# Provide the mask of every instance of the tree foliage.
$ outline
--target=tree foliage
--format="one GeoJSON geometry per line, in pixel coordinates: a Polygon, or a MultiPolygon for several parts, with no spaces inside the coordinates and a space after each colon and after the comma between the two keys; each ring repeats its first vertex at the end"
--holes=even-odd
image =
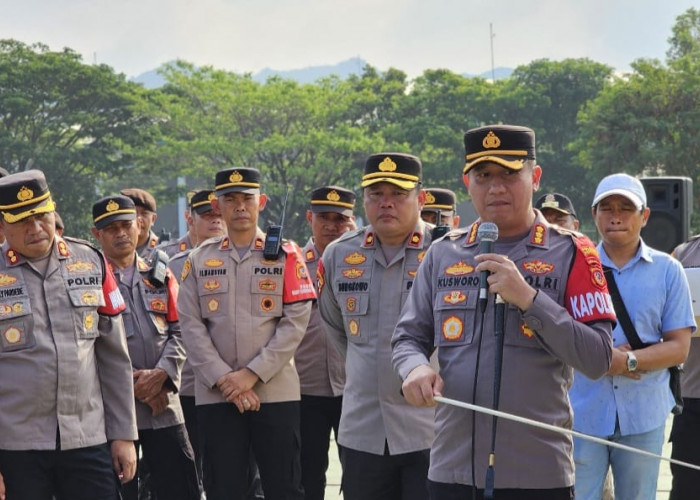
{"type": "Polygon", "coordinates": [[[290,189],[285,235],[302,241],[309,233],[304,217],[311,189],[323,184],[341,184],[358,192],[365,157],[379,151],[411,152],[423,160],[425,185],[452,188],[462,200],[467,197],[460,180],[464,162],[463,135],[468,128],[496,122],[531,126],[537,133],[537,157],[544,170],[542,190],[563,192],[571,197],[584,219],[598,179],[610,173],[624,171],[637,175],[686,175],[694,179],[696,192],[700,192],[700,171],[696,166],[700,153],[700,11],[692,8],[679,16],[670,36],[667,62],[637,59],[628,75],[614,75],[610,67],[587,59],[539,60],[516,68],[511,77],[494,82],[466,77],[444,69],[429,69],[412,81],[398,68],[380,71],[371,66],[344,80],[329,76],[309,85],[274,77],[260,84],[249,76],[177,60],[162,70],[167,83],[159,89],[147,90],[105,66],[85,65],[71,49],[53,52],[41,44],[29,46],[13,40],[0,40],[0,163],[11,171],[37,167],[45,171],[72,234],[87,234],[91,201],[128,183],[151,189],[162,202],[188,188],[212,186],[215,173],[222,168],[248,166],[261,169],[263,188],[271,198],[262,219],[276,222],[280,219],[285,192],[290,189]],[[176,187],[175,178],[187,179],[187,186],[176,187]]]}
{"type": "Polygon", "coordinates": [[[66,225],[77,234],[86,234],[89,222],[84,206],[90,206],[95,197],[95,186],[102,177],[117,175],[131,161],[134,149],[144,140],[149,124],[147,120],[133,112],[133,105],[139,101],[140,89],[106,65],[92,66],[83,64],[79,55],[69,49],[54,53],[42,44],[29,46],[14,40],[0,40],[0,162],[10,173],[35,168],[45,172],[66,225]]]}

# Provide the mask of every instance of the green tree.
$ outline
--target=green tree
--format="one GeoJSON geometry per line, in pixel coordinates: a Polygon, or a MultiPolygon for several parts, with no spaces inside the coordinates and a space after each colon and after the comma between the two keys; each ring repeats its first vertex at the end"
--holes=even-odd
{"type": "Polygon", "coordinates": [[[69,234],[87,236],[91,222],[89,208],[96,197],[98,180],[111,176],[117,176],[131,163],[134,150],[148,138],[149,119],[133,112],[142,90],[140,86],[126,81],[124,77],[105,65],[92,66],[83,64],[79,55],[69,49],[55,52],[40,44],[29,46],[15,40],[0,40],[0,164],[13,173],[33,168],[44,171],[69,234]]]}
{"type": "Polygon", "coordinates": [[[359,185],[360,171],[356,166],[371,152],[382,144],[381,136],[369,133],[369,126],[360,119],[349,115],[348,109],[358,101],[352,84],[332,77],[313,84],[302,85],[290,80],[271,78],[264,84],[255,83],[249,75],[240,75],[207,67],[197,68],[185,62],[179,62],[165,68],[166,86],[151,96],[148,105],[155,108],[153,114],[160,117],[160,138],[144,153],[143,162],[160,171],[174,172],[213,183],[215,172],[223,168],[245,166],[259,168],[262,175],[263,188],[270,200],[261,220],[279,222],[286,188],[290,188],[285,228],[285,235],[301,240],[309,234],[305,217],[310,192],[315,186],[338,183],[352,188],[359,185]]]}
{"type": "Polygon", "coordinates": [[[543,170],[541,192],[556,191],[568,195],[577,209],[577,213],[584,221],[589,218],[587,209],[596,186],[592,181],[586,182],[585,169],[577,160],[575,152],[571,151],[570,146],[578,137],[577,115],[581,109],[598,95],[612,76],[612,68],[588,59],[566,59],[562,61],[552,61],[541,59],[517,68],[499,90],[499,95],[494,102],[494,108],[500,111],[504,122],[528,126],[535,130],[537,143],[537,159],[543,170]]]}

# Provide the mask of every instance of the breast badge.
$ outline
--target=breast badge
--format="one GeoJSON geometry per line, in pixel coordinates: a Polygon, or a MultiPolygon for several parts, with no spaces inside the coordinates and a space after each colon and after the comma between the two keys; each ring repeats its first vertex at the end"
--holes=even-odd
{"type": "Polygon", "coordinates": [[[22,339],[22,332],[16,327],[12,326],[8,328],[2,333],[7,344],[12,345],[19,343],[22,339]]]}
{"type": "Polygon", "coordinates": [[[463,331],[463,323],[461,319],[455,316],[451,316],[444,320],[442,326],[442,330],[443,336],[446,340],[453,341],[458,340],[462,337],[463,331]]]}

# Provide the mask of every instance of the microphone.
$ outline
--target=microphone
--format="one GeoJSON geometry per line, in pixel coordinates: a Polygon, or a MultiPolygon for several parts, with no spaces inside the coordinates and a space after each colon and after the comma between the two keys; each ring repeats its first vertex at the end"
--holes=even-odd
{"type": "MultiPolygon", "coordinates": [[[[477,231],[477,238],[480,243],[480,253],[492,253],[493,251],[494,242],[498,239],[498,228],[496,224],[492,222],[485,222],[480,224],[477,231]]],[[[481,271],[479,282],[480,287],[478,300],[480,309],[482,313],[484,312],[487,304],[488,283],[487,279],[489,275],[489,271],[481,271]]]]}

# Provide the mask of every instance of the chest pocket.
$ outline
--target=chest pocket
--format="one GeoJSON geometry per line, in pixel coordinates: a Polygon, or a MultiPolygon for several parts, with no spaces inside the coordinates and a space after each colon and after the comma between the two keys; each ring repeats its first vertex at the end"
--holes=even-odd
{"type": "Polygon", "coordinates": [[[363,344],[368,342],[371,333],[371,329],[367,315],[369,308],[369,293],[360,293],[358,294],[339,294],[338,297],[339,306],[342,312],[346,332],[348,341],[357,344],[363,344]]]}
{"type": "Polygon", "coordinates": [[[90,283],[97,283],[97,286],[74,288],[68,288],[69,297],[74,310],[73,318],[76,332],[78,339],[96,339],[99,335],[98,323],[99,321],[99,316],[97,312],[97,308],[105,305],[105,302],[101,286],[101,276],[94,275],[86,277],[85,282],[90,283]]]}
{"type": "Polygon", "coordinates": [[[471,289],[469,290],[443,290],[438,292],[435,299],[434,314],[434,326],[435,346],[441,347],[460,346],[471,344],[474,336],[474,327],[479,289],[471,289]]]}
{"type": "Polygon", "coordinates": [[[202,318],[206,319],[227,314],[226,307],[229,288],[229,283],[228,274],[219,276],[197,277],[197,286],[202,318]]]}
{"type": "Polygon", "coordinates": [[[253,275],[251,285],[251,306],[253,315],[261,317],[281,317],[283,310],[283,286],[284,282],[283,275],[279,274],[277,275],[253,275]]]}
{"type": "Polygon", "coordinates": [[[31,312],[31,304],[28,297],[17,297],[10,301],[0,302],[0,352],[13,352],[31,348],[35,346],[35,339],[33,331],[33,320],[31,312]]]}
{"type": "Polygon", "coordinates": [[[149,317],[152,323],[155,327],[158,334],[163,335],[167,333],[167,326],[166,315],[168,312],[168,302],[167,289],[163,287],[164,288],[143,290],[142,294],[145,310],[149,313],[149,317]]]}

